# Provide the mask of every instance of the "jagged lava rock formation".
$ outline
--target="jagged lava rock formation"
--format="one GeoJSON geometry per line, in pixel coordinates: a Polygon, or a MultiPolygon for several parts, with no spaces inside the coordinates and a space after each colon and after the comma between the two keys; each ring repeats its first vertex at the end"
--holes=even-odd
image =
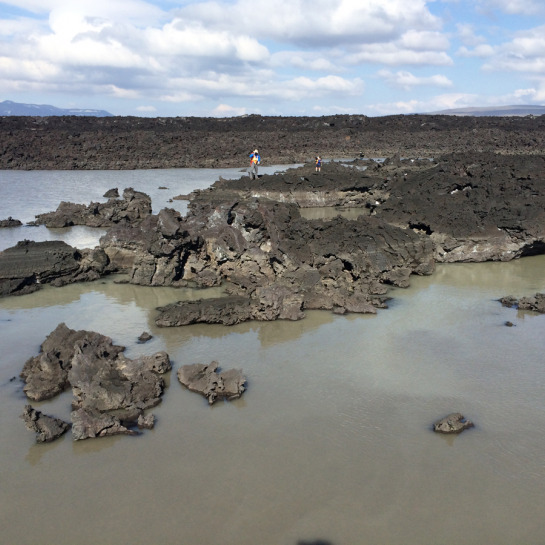
{"type": "Polygon", "coordinates": [[[545,116],[507,117],[460,117],[449,115],[402,115],[375,117],[360,115],[340,115],[317,117],[267,117],[251,115],[229,118],[176,117],[172,118],[110,117],[20,117],[12,116],[0,117],[0,169],[135,169],[201,167],[248,167],[248,154],[258,146],[265,165],[308,162],[317,154],[324,158],[375,157],[388,157],[398,153],[405,157],[437,157],[446,153],[484,151],[506,154],[545,153],[545,116]]]}

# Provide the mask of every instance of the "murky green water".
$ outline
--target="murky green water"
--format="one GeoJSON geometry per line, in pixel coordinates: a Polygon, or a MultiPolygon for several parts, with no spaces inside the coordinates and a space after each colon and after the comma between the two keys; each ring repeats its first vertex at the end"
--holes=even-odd
{"type": "MultiPolygon", "coordinates": [[[[526,295],[545,289],[544,256],[511,262],[439,266],[433,277],[415,277],[409,290],[394,290],[390,308],[372,316],[338,316],[314,310],[301,322],[250,323],[233,327],[207,326],[161,329],[154,327],[155,307],[194,293],[188,291],[120,285],[109,282],[46,289],[35,294],[0,300],[0,412],[1,440],[0,542],[8,544],[186,544],[289,545],[320,540],[333,545],[542,544],[545,533],[545,318],[502,307],[495,299],[505,294],[526,295]],[[167,349],[175,366],[162,404],[153,411],[157,418],[157,428],[138,437],[119,437],[73,442],[69,434],[51,445],[37,445],[19,417],[26,402],[16,377],[27,358],[36,354],[46,335],[62,320],[71,328],[95,330],[126,346],[128,357],[167,349]],[[209,407],[203,398],[182,388],[174,375],[181,364],[215,360],[225,367],[242,367],[248,377],[248,390],[240,400],[209,407]],[[455,437],[438,436],[429,430],[433,420],[457,410],[475,422],[476,428],[455,437]],[[155,336],[147,345],[136,344],[137,336],[146,329],[155,336]]],[[[71,398],[68,392],[55,401],[35,404],[42,412],[68,418],[71,398]]]]}

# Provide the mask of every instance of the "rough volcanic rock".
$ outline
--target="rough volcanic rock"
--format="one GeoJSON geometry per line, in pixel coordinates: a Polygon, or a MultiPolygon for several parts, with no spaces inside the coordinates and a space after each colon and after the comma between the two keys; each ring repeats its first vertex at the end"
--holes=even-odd
{"type": "Polygon", "coordinates": [[[166,306],[158,308],[159,314],[155,321],[156,325],[163,327],[169,327],[187,325],[195,323],[219,323],[225,325],[234,325],[252,319],[252,306],[249,296],[229,296],[223,297],[173,303],[166,306]]]}
{"type": "Polygon", "coordinates": [[[153,429],[155,425],[155,416],[152,414],[145,415],[141,414],[138,418],[137,423],[139,429],[153,429]]]}
{"type": "Polygon", "coordinates": [[[439,161],[420,160],[412,161],[394,157],[384,163],[367,162],[367,170],[326,163],[321,174],[315,175],[306,166],[254,182],[245,177],[234,181],[221,180],[208,190],[194,192],[186,218],[166,209],[134,228],[114,228],[100,243],[114,266],[125,267],[134,283],[153,285],[175,285],[217,286],[229,281],[229,294],[248,298],[222,301],[224,318],[218,317],[219,302],[179,303],[163,310],[158,323],[166,325],[165,314],[172,323],[192,323],[196,321],[235,323],[244,319],[270,319],[301,316],[304,309],[330,309],[336,312],[372,312],[383,305],[388,285],[408,286],[410,274],[431,274],[435,260],[447,262],[460,261],[504,260],[545,252],[545,156],[514,157],[487,153],[443,156],[439,161]],[[329,221],[302,219],[298,207],[326,203],[359,206],[363,213],[355,221],[337,217],[329,221]]]}
{"type": "Polygon", "coordinates": [[[61,241],[54,241],[36,242],[25,240],[12,247],[0,252],[0,297],[13,294],[19,295],[32,292],[40,288],[44,283],[59,286],[72,282],[96,280],[105,272],[108,261],[106,254],[99,248],[91,250],[78,250],[61,241]]]}
{"type": "Polygon", "coordinates": [[[172,368],[167,354],[163,352],[148,357],[144,356],[133,360],[126,358],[118,353],[113,358],[109,354],[111,344],[109,338],[104,338],[106,343],[95,346],[80,341],[75,344],[71,368],[68,373],[68,380],[72,387],[74,398],[72,407],[98,410],[102,412],[121,410],[144,410],[155,406],[160,402],[164,387],[164,380],[159,375],[172,368]]]}
{"type": "Polygon", "coordinates": [[[28,429],[36,433],[36,442],[51,442],[63,435],[70,428],[70,424],[60,419],[49,416],[44,414],[40,411],[36,410],[30,405],[26,405],[22,414],[21,417],[24,421],[27,428],[28,429]]]}
{"type": "Polygon", "coordinates": [[[114,434],[134,434],[130,426],[136,426],[139,420],[142,425],[151,425],[152,421],[143,414],[145,410],[158,404],[161,400],[165,385],[162,375],[172,369],[168,355],[164,352],[129,360],[122,354],[124,347],[114,345],[110,338],[95,332],[71,330],[61,323],[43,342],[40,354],[25,363],[21,375],[25,383],[24,391],[29,398],[37,400],[47,399],[62,391],[68,385],[72,386],[73,398],[72,406],[73,434],[75,440],[114,434]]]}
{"type": "Polygon", "coordinates": [[[521,310],[527,310],[537,312],[542,314],[545,313],[545,293],[536,293],[534,296],[522,297],[519,300],[512,296],[507,296],[499,299],[503,306],[511,308],[511,307],[515,307],[521,310]]]}
{"type": "Polygon", "coordinates": [[[403,115],[372,117],[361,115],[338,115],[318,117],[286,116],[270,117],[252,115],[227,118],[176,117],[172,118],[112,117],[104,118],[72,116],[52,117],[0,117],[0,169],[136,169],[202,167],[248,167],[248,153],[257,146],[261,153],[263,164],[291,164],[309,161],[318,154],[323,158],[359,157],[389,157],[397,153],[404,157],[437,157],[446,153],[484,151],[506,154],[528,153],[545,154],[545,117],[461,117],[445,115],[403,115]]]}
{"type": "Polygon", "coordinates": [[[80,408],[71,412],[72,428],[72,435],[74,441],[82,440],[92,438],[116,435],[138,435],[138,432],[130,429],[124,426],[119,418],[113,415],[105,414],[93,409],[80,408]]]}
{"type": "Polygon", "coordinates": [[[21,221],[13,218],[10,215],[7,219],[1,220],[0,221],[0,228],[8,228],[21,226],[23,225],[21,221]]]}
{"type": "Polygon", "coordinates": [[[507,156],[490,153],[467,153],[463,155],[444,156],[428,169],[408,174],[406,178],[392,177],[387,187],[389,196],[374,212],[389,223],[412,229],[430,237],[435,246],[434,257],[438,262],[471,262],[491,260],[507,261],[514,258],[545,252],[545,156],[530,155],[518,156],[507,156]]]}
{"type": "Polygon", "coordinates": [[[226,371],[218,372],[218,362],[214,361],[208,365],[202,364],[197,364],[185,365],[180,368],[177,374],[180,383],[186,387],[191,391],[200,393],[208,399],[209,404],[213,404],[216,400],[223,399],[232,400],[240,397],[245,390],[246,379],[243,375],[241,370],[235,369],[231,369],[226,371]]]}
{"type": "Polygon", "coordinates": [[[146,332],[143,332],[138,338],[138,342],[141,343],[145,343],[152,339],[153,337],[150,333],[146,332]]]}
{"type": "Polygon", "coordinates": [[[124,190],[122,200],[112,196],[106,203],[93,203],[86,205],[67,202],[61,202],[56,211],[37,215],[35,221],[31,222],[32,225],[44,225],[51,228],[57,228],[78,225],[83,225],[91,227],[107,227],[121,223],[126,224],[138,223],[150,215],[152,210],[151,199],[147,194],[128,188],[124,190]]]}
{"type": "MultiPolygon", "coordinates": [[[[233,325],[250,320],[269,321],[278,319],[297,320],[304,318],[303,305],[303,295],[295,293],[284,286],[274,285],[256,288],[252,295],[233,295],[222,297],[175,302],[157,309],[159,313],[155,320],[156,325],[163,327],[169,327],[187,325],[197,323],[217,323],[225,325],[233,325]]],[[[370,304],[366,312],[372,312],[370,304]]]]}
{"type": "Polygon", "coordinates": [[[101,273],[126,272],[132,283],[145,285],[210,287],[228,283],[228,295],[239,298],[176,304],[162,310],[157,324],[202,322],[237,323],[245,319],[301,319],[304,309],[329,309],[335,312],[374,312],[384,306],[388,285],[407,287],[411,274],[431,274],[435,262],[502,260],[545,252],[545,156],[513,157],[487,153],[444,156],[437,161],[403,159],[396,155],[385,162],[357,161],[351,167],[327,162],[318,175],[308,165],[250,183],[248,176],[234,181],[220,180],[211,189],[193,193],[187,216],[167,208],[135,225],[125,224],[113,226],[100,242],[104,263],[101,273]],[[318,204],[355,205],[363,211],[355,221],[338,217],[329,221],[302,219],[298,207],[318,204]]]}
{"type": "Polygon", "coordinates": [[[108,257],[109,263],[108,270],[114,272],[129,272],[131,283],[145,285],[168,285],[173,286],[186,285],[186,282],[182,280],[184,265],[192,251],[204,243],[196,228],[193,233],[188,232],[185,221],[176,210],[164,208],[156,215],[151,215],[138,225],[119,225],[111,228],[100,240],[100,246],[108,257]]]}
{"type": "Polygon", "coordinates": [[[474,427],[474,424],[470,421],[465,419],[465,417],[460,413],[452,413],[434,423],[433,427],[434,431],[438,433],[449,434],[457,434],[469,428],[474,427]]]}
{"type": "Polygon", "coordinates": [[[377,307],[383,307],[387,285],[407,286],[410,274],[430,274],[433,270],[432,241],[410,230],[389,225],[376,217],[363,216],[353,222],[340,218],[328,222],[302,219],[297,205],[272,201],[267,199],[225,200],[225,194],[212,192],[191,203],[190,212],[183,218],[176,212],[165,209],[139,226],[112,228],[100,242],[112,265],[128,272],[132,283],[151,285],[194,285],[200,287],[217,286],[229,281],[231,295],[239,298],[193,303],[182,303],[163,309],[157,324],[206,322],[237,323],[245,319],[300,319],[305,308],[324,308],[342,312],[374,312],[377,307]]]}
{"type": "Polygon", "coordinates": [[[23,367],[20,376],[25,381],[24,391],[28,398],[36,401],[40,401],[51,398],[64,390],[68,384],[68,372],[72,366],[72,362],[77,346],[83,343],[90,351],[94,346],[96,352],[101,352],[115,358],[125,347],[113,345],[111,339],[98,333],[82,330],[73,330],[67,327],[65,323],[60,323],[46,338],[42,344],[38,355],[27,360],[23,367]]]}
{"type": "Polygon", "coordinates": [[[104,193],[103,197],[110,199],[111,198],[119,198],[119,192],[118,188],[112,188],[104,193]]]}
{"type": "MultiPolygon", "coordinates": [[[[296,204],[303,208],[312,207],[362,207],[362,214],[370,214],[383,197],[381,186],[390,169],[372,161],[355,161],[351,164],[332,162],[324,165],[320,173],[316,173],[313,163],[270,175],[261,175],[258,180],[253,180],[246,176],[233,180],[219,179],[209,189],[197,190],[189,197],[194,204],[210,199],[210,193],[214,193],[214,199],[230,200],[256,198],[296,204]]],[[[407,161],[407,169],[413,170],[419,166],[407,161]]],[[[426,161],[428,168],[430,163],[426,161]]]]}
{"type": "Polygon", "coordinates": [[[535,296],[527,297],[523,297],[519,299],[518,304],[518,310],[528,310],[540,313],[542,314],[545,313],[545,294],[541,293],[536,293],[535,296]]]}

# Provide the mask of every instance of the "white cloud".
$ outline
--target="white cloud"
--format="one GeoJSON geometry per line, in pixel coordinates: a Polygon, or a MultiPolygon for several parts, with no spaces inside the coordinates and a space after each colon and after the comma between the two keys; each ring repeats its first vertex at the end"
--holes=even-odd
{"type": "Polygon", "coordinates": [[[445,75],[436,75],[425,77],[418,77],[407,71],[400,71],[393,73],[387,70],[382,70],[378,72],[378,76],[386,81],[389,85],[401,88],[405,90],[410,90],[415,87],[420,86],[449,87],[453,85],[451,80],[449,80],[445,75]]]}
{"type": "MultiPolygon", "coordinates": [[[[130,102],[137,112],[152,112],[179,102],[188,110],[235,116],[250,111],[285,113],[289,111],[350,111],[374,101],[371,111],[388,113],[435,110],[486,102],[487,97],[469,94],[439,95],[425,103],[392,99],[386,104],[379,103],[381,93],[402,98],[398,91],[417,90],[428,93],[430,88],[486,88],[482,83],[473,87],[458,74],[467,74],[463,66],[468,65],[473,76],[479,59],[485,59],[484,70],[496,70],[498,83],[505,72],[504,96],[493,96],[489,99],[543,101],[545,68],[545,27],[529,28],[514,35],[497,12],[512,14],[517,29],[537,19],[516,18],[517,14],[536,15],[545,5],[545,0],[451,0],[275,0],[99,0],[9,0],[1,5],[19,8],[0,14],[0,90],[4,93],[31,91],[47,94],[43,102],[53,103],[52,94],[88,96],[93,104],[114,96],[119,103],[130,102]],[[455,65],[447,76],[436,72],[455,65]],[[372,87],[363,82],[377,74],[372,87]],[[502,36],[511,36],[503,44],[496,41],[502,36]],[[489,10],[490,19],[482,16],[483,10],[489,10]]],[[[110,104],[101,107],[116,112],[110,104]]]]}
{"type": "Polygon", "coordinates": [[[439,110],[460,108],[469,107],[476,104],[476,100],[480,100],[476,94],[464,93],[452,93],[448,94],[444,94],[433,97],[432,101],[430,102],[430,106],[433,106],[433,111],[439,110]]]}
{"type": "Polygon", "coordinates": [[[367,46],[362,46],[358,51],[346,56],[345,60],[347,64],[357,65],[360,64],[383,64],[392,66],[401,65],[440,65],[444,66],[453,64],[452,60],[447,53],[439,51],[417,51],[403,48],[395,43],[389,43],[385,44],[374,44],[367,46]]]}
{"type": "MultiPolygon", "coordinates": [[[[5,35],[7,39],[0,45],[1,73],[8,80],[12,78],[38,86],[47,84],[65,92],[71,87],[77,92],[84,88],[122,99],[148,98],[170,102],[189,102],[211,100],[224,104],[229,97],[239,97],[297,101],[313,97],[358,96],[365,90],[363,79],[353,72],[362,64],[425,64],[446,65],[452,61],[445,52],[449,45],[445,36],[439,32],[440,20],[431,14],[424,0],[366,0],[326,0],[279,0],[274,4],[264,0],[248,0],[193,2],[170,13],[142,0],[12,0],[9,4],[37,13],[46,13],[49,20],[25,19],[0,22],[0,36],[5,35]],[[286,43],[301,45],[302,49],[282,48],[286,43]],[[265,43],[275,44],[272,55],[265,43]],[[338,76],[349,71],[347,78],[338,76]],[[322,77],[310,77],[316,72],[322,77]]],[[[436,78],[435,84],[445,84],[436,78]]]]}
{"type": "Polygon", "coordinates": [[[493,56],[496,50],[491,46],[487,44],[482,44],[477,46],[472,49],[463,46],[457,51],[457,55],[468,58],[472,57],[481,58],[485,58],[493,56]]]}
{"type": "Polygon", "coordinates": [[[542,0],[477,0],[477,4],[481,9],[490,10],[500,10],[508,14],[517,15],[533,15],[545,12],[545,7],[543,4],[542,0]]]}
{"type": "Polygon", "coordinates": [[[419,30],[437,30],[440,26],[440,20],[429,11],[424,0],[367,0],[363,2],[359,0],[278,0],[273,3],[268,0],[240,0],[233,2],[201,2],[187,7],[178,12],[181,18],[198,21],[209,27],[228,29],[234,32],[244,32],[257,37],[265,37],[279,42],[302,45],[329,46],[390,40],[399,36],[408,28],[419,30]]]}
{"type": "Polygon", "coordinates": [[[119,87],[115,85],[104,85],[104,91],[113,96],[117,98],[128,99],[135,99],[140,97],[140,93],[136,90],[130,89],[126,89],[119,87]]]}
{"type": "Polygon", "coordinates": [[[3,4],[9,5],[37,14],[49,14],[55,17],[63,17],[63,14],[75,14],[80,17],[100,17],[120,23],[134,24],[141,27],[156,23],[165,17],[164,11],[150,2],[143,0],[3,0],[3,4]]]}
{"type": "Polygon", "coordinates": [[[329,52],[330,59],[326,58],[315,52],[303,51],[281,51],[271,55],[270,64],[275,67],[280,68],[288,67],[303,70],[329,72],[338,72],[344,70],[340,63],[340,54],[333,52],[329,52]]]}
{"type": "Polygon", "coordinates": [[[246,114],[246,108],[242,107],[236,107],[230,106],[226,104],[220,104],[212,111],[212,115],[216,117],[229,117],[238,116],[246,114]]]}
{"type": "Polygon", "coordinates": [[[490,70],[514,72],[524,72],[530,74],[545,74],[545,26],[541,26],[533,29],[518,33],[511,42],[504,43],[496,48],[496,55],[490,58],[489,62],[482,67],[486,70],[490,70]]]}
{"type": "Polygon", "coordinates": [[[486,99],[475,94],[461,93],[451,93],[438,95],[425,100],[419,100],[415,99],[407,101],[398,101],[386,103],[379,103],[371,105],[372,110],[378,115],[389,115],[395,113],[403,113],[407,114],[414,113],[425,113],[450,109],[463,108],[477,105],[486,105],[486,99]]]}
{"type": "Polygon", "coordinates": [[[60,70],[56,64],[39,60],[35,61],[29,60],[28,61],[6,57],[0,57],[0,79],[8,80],[10,79],[47,82],[53,80],[60,75],[60,70]]]}
{"type": "Polygon", "coordinates": [[[421,100],[399,101],[387,103],[379,103],[371,105],[370,108],[378,115],[389,115],[395,113],[422,113],[454,109],[460,109],[478,106],[485,107],[491,107],[505,105],[539,103],[545,101],[545,78],[542,83],[542,87],[537,89],[522,89],[503,95],[482,95],[471,93],[456,93],[440,94],[425,100],[421,100]]]}
{"type": "Polygon", "coordinates": [[[388,115],[401,113],[408,114],[422,111],[421,108],[425,103],[415,100],[409,101],[399,101],[387,103],[378,103],[369,105],[369,109],[376,115],[388,115]]]}
{"type": "Polygon", "coordinates": [[[256,73],[255,77],[251,77],[221,74],[209,74],[205,77],[189,79],[181,78],[177,80],[172,80],[170,84],[172,88],[168,94],[163,95],[160,99],[172,102],[181,102],[195,100],[198,96],[212,100],[220,100],[224,97],[241,97],[246,99],[256,97],[278,100],[297,101],[326,96],[356,96],[362,93],[364,89],[364,82],[358,79],[349,80],[336,76],[328,76],[319,78],[299,77],[278,80],[275,76],[266,71],[256,73]]]}
{"type": "Polygon", "coordinates": [[[163,55],[169,57],[183,56],[192,57],[208,57],[221,58],[252,62],[263,61],[269,58],[268,49],[256,40],[246,35],[236,35],[225,31],[211,30],[197,24],[190,26],[179,20],[175,20],[159,29],[148,29],[145,34],[146,38],[146,45],[150,53],[163,55]]]}
{"type": "Polygon", "coordinates": [[[179,90],[181,91],[176,91],[168,94],[162,95],[158,99],[162,101],[175,103],[186,102],[198,101],[204,98],[203,95],[194,94],[179,90]]]}
{"type": "Polygon", "coordinates": [[[397,42],[400,48],[405,48],[414,51],[443,51],[449,48],[449,40],[445,35],[439,32],[409,30],[404,32],[397,42]]]}
{"type": "Polygon", "coordinates": [[[462,43],[467,46],[474,47],[482,44],[487,40],[482,36],[477,35],[473,24],[465,23],[458,23],[456,26],[457,30],[457,34],[462,43]]]}
{"type": "Polygon", "coordinates": [[[142,105],[136,108],[137,111],[145,113],[155,113],[157,110],[158,109],[154,106],[150,106],[142,105]]]}

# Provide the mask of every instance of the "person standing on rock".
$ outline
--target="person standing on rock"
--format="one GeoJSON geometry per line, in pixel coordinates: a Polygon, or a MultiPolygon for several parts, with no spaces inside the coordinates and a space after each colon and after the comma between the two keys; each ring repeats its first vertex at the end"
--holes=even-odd
{"type": "Polygon", "coordinates": [[[321,172],[322,160],[320,156],[316,156],[315,159],[315,164],[316,166],[315,171],[317,172],[321,172]]]}
{"type": "Polygon", "coordinates": [[[257,149],[256,149],[249,155],[251,162],[249,171],[250,175],[250,179],[257,179],[258,177],[258,166],[260,163],[260,157],[259,153],[257,149]]]}

